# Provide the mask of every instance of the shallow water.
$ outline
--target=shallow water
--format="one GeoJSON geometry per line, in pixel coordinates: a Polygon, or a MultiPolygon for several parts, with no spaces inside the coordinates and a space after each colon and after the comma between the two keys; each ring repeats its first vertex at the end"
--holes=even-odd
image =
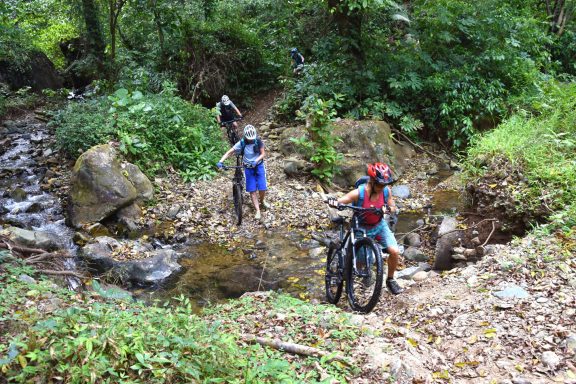
{"type": "Polygon", "coordinates": [[[325,261],[325,252],[318,243],[290,234],[281,234],[262,231],[253,239],[244,239],[245,245],[239,248],[229,249],[221,246],[205,243],[190,246],[184,250],[185,256],[179,261],[186,270],[154,292],[140,291],[140,298],[165,300],[182,295],[190,298],[194,305],[201,306],[222,301],[223,299],[240,297],[244,292],[273,290],[286,292],[303,299],[323,299],[323,268],[325,261]]]}

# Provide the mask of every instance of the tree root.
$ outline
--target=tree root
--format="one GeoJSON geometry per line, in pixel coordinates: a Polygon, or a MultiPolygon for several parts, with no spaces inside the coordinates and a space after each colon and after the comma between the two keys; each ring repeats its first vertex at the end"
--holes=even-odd
{"type": "Polygon", "coordinates": [[[245,334],[241,336],[243,341],[250,343],[256,343],[278,350],[300,355],[318,357],[330,356],[327,361],[329,362],[334,361],[338,361],[348,366],[351,366],[351,362],[344,357],[337,354],[332,355],[331,353],[303,345],[288,342],[284,342],[278,339],[273,339],[261,337],[249,334],[245,334]]]}
{"type": "Polygon", "coordinates": [[[42,274],[75,277],[79,279],[85,279],[85,276],[75,271],[67,270],[63,260],[74,257],[65,252],[49,252],[43,249],[31,248],[15,244],[6,236],[0,234],[0,249],[7,249],[15,257],[22,260],[27,265],[35,267],[38,273],[42,274]]]}

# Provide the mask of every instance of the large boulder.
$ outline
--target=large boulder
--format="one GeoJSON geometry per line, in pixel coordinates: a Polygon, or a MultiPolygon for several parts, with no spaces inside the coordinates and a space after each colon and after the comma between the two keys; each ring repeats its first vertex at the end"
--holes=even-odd
{"type": "Polygon", "coordinates": [[[118,157],[116,150],[111,146],[107,144],[93,147],[81,155],[76,162],[71,179],[71,185],[68,208],[68,224],[77,228],[83,225],[100,221],[137,201],[151,199],[153,190],[150,182],[137,166],[127,163],[122,163],[118,157]]]}
{"type": "Polygon", "coordinates": [[[53,64],[44,53],[37,51],[31,51],[28,55],[28,61],[23,65],[4,59],[0,59],[0,83],[6,83],[10,88],[14,90],[29,86],[34,91],[38,92],[46,88],[55,89],[62,88],[64,84],[62,78],[53,64]]]}
{"type": "MultiPolygon", "coordinates": [[[[407,165],[407,161],[415,154],[414,150],[411,146],[398,144],[391,139],[392,134],[390,126],[386,122],[380,121],[359,121],[342,119],[334,124],[333,135],[342,139],[336,146],[337,151],[343,154],[344,159],[341,163],[339,174],[334,178],[333,182],[338,185],[347,188],[353,185],[358,178],[365,175],[367,162],[384,162],[391,165],[396,176],[402,174],[407,165]]],[[[305,128],[301,126],[284,129],[280,138],[280,151],[287,156],[303,153],[291,139],[307,136],[305,128]]]]}

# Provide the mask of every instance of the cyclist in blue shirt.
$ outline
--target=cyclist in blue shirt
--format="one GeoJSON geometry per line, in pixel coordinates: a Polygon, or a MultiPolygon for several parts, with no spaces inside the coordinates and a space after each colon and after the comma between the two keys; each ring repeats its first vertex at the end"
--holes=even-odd
{"type": "Polygon", "coordinates": [[[267,183],[266,170],[264,164],[265,150],[263,142],[257,135],[256,129],[251,125],[245,125],[243,138],[225,153],[217,164],[218,168],[222,168],[225,160],[234,153],[243,157],[243,164],[245,167],[246,191],[249,192],[256,211],[255,220],[261,220],[261,216],[260,207],[267,210],[270,206],[265,200],[265,196],[267,189],[267,183]]]}

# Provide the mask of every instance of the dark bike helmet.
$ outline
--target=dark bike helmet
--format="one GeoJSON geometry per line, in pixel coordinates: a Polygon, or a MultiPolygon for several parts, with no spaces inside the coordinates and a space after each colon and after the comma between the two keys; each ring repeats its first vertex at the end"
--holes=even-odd
{"type": "Polygon", "coordinates": [[[392,175],[391,169],[387,164],[381,163],[373,163],[367,165],[367,173],[370,178],[375,182],[379,184],[384,185],[390,184],[394,181],[392,175]]]}

